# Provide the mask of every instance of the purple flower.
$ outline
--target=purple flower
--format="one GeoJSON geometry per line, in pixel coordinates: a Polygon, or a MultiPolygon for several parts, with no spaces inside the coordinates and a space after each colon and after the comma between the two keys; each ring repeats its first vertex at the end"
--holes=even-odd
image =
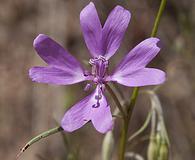
{"type": "MultiPolygon", "coordinates": [[[[152,85],[162,84],[165,80],[165,73],[160,70],[152,68],[146,68],[146,65],[157,55],[160,50],[158,45],[159,39],[157,38],[149,38],[143,41],[130,51],[121,61],[112,74],[108,74],[108,61],[115,53],[119,47],[130,20],[131,13],[120,6],[116,6],[109,15],[103,27],[100,22],[96,9],[93,3],[91,2],[80,12],[80,22],[84,38],[91,55],[89,62],[92,66],[91,71],[84,70],[80,63],[70,54],[66,51],[57,43],[46,35],[40,34],[34,41],[34,46],[39,56],[49,65],[45,67],[34,67],[30,69],[29,74],[33,81],[44,83],[63,85],[67,85],[77,83],[83,81],[90,81],[97,85],[94,92],[76,104],[66,112],[61,122],[61,125],[65,131],[71,132],[81,127],[89,121],[91,121],[98,132],[104,133],[112,129],[113,125],[112,117],[109,105],[104,95],[104,84],[110,81],[113,81],[129,87],[152,85]]],[[[87,83],[86,89],[92,84],[87,83]]]]}

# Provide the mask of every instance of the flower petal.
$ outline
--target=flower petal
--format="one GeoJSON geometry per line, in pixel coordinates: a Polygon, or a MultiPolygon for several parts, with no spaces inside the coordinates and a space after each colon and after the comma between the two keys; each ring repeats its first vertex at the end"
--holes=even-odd
{"type": "Polygon", "coordinates": [[[116,82],[126,86],[133,87],[143,86],[152,85],[156,85],[160,84],[164,82],[166,78],[165,77],[165,73],[162,71],[157,69],[151,68],[144,68],[131,73],[128,72],[120,74],[116,74],[112,76],[110,80],[112,81],[116,81],[116,82]]]}
{"type": "Polygon", "coordinates": [[[80,22],[83,34],[85,41],[86,44],[89,50],[93,57],[96,57],[102,53],[101,41],[102,35],[102,28],[95,6],[91,1],[81,12],[80,15],[80,22]]]}
{"type": "Polygon", "coordinates": [[[47,36],[42,34],[40,34],[34,41],[34,46],[36,50],[39,55],[49,66],[47,67],[34,67],[29,70],[29,75],[34,81],[39,82],[57,84],[71,84],[83,81],[85,80],[84,72],[83,69],[80,64],[74,57],[64,50],[62,46],[61,46],[56,42],[47,36]]]}
{"type": "Polygon", "coordinates": [[[134,72],[137,70],[143,69],[158,53],[160,50],[159,46],[156,45],[159,43],[159,39],[157,38],[148,38],[140,43],[127,54],[122,60],[117,67],[113,74],[129,74],[134,72]]]}
{"type": "Polygon", "coordinates": [[[108,104],[106,99],[104,95],[103,94],[102,92],[101,95],[102,93],[102,97],[99,103],[100,103],[100,106],[95,108],[95,106],[92,110],[92,122],[97,131],[99,131],[101,133],[105,133],[111,130],[112,130],[113,126],[112,115],[111,113],[109,104],[108,104]]]}
{"type": "Polygon", "coordinates": [[[70,132],[74,131],[80,128],[89,121],[91,120],[91,112],[92,106],[91,99],[93,98],[93,94],[88,96],[76,104],[67,111],[64,116],[62,120],[61,121],[61,126],[65,131],[70,132]]]}
{"type": "Polygon", "coordinates": [[[61,122],[61,124],[62,128],[66,131],[71,132],[75,130],[80,128],[89,121],[92,120],[94,127],[95,125],[96,130],[100,132],[100,133],[104,133],[112,129],[112,124],[113,126],[112,119],[112,118],[109,105],[108,105],[104,96],[102,95],[101,99],[98,102],[97,99],[97,95],[98,97],[100,93],[98,87],[97,87],[95,91],[90,95],[85,98],[76,104],[70,109],[66,112],[61,122]]]}
{"type": "Polygon", "coordinates": [[[119,47],[125,32],[128,26],[131,16],[130,12],[127,10],[120,6],[116,6],[111,12],[108,17],[104,25],[103,30],[102,44],[104,56],[108,59],[116,52],[119,47]]]}
{"type": "Polygon", "coordinates": [[[82,68],[79,62],[70,54],[66,51],[65,51],[63,47],[53,40],[47,36],[43,34],[39,34],[34,41],[34,43],[33,44],[35,49],[39,55],[47,64],[60,67],[63,68],[67,67],[71,68],[72,67],[80,69],[82,72],[82,68]]]}
{"type": "Polygon", "coordinates": [[[71,70],[63,70],[60,68],[52,67],[48,66],[50,67],[34,67],[29,70],[29,75],[32,80],[36,82],[43,83],[55,84],[60,85],[68,85],[80,82],[86,80],[86,77],[83,75],[79,75],[74,72],[71,70]]]}

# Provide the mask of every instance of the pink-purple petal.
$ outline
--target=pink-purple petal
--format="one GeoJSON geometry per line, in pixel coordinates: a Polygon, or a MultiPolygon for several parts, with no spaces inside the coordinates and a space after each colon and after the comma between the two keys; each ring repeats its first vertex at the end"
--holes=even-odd
{"type": "Polygon", "coordinates": [[[100,106],[96,108],[93,108],[92,111],[92,122],[97,131],[101,133],[105,133],[111,130],[112,130],[113,126],[112,115],[111,113],[109,104],[108,104],[106,99],[102,93],[102,99],[100,101],[100,106]]]}
{"type": "Polygon", "coordinates": [[[91,99],[93,95],[94,94],[90,95],[85,98],[70,108],[65,114],[62,120],[61,121],[61,126],[64,130],[68,132],[72,132],[80,128],[89,121],[91,120],[91,109],[92,111],[91,103],[91,99]]]}
{"type": "Polygon", "coordinates": [[[104,56],[108,59],[116,52],[120,45],[125,32],[128,26],[131,16],[130,12],[127,10],[120,6],[116,6],[111,12],[108,17],[105,23],[103,28],[102,41],[102,45],[104,56]]]}
{"type": "Polygon", "coordinates": [[[83,34],[85,41],[86,44],[89,50],[93,57],[97,57],[97,56],[102,54],[101,37],[102,39],[102,28],[95,6],[91,1],[81,12],[80,15],[80,22],[83,34]]]}
{"type": "Polygon", "coordinates": [[[46,35],[42,34],[39,34],[34,41],[33,45],[39,56],[48,64],[53,66],[57,66],[63,69],[64,68],[71,68],[73,67],[78,69],[82,72],[83,71],[81,66],[79,62],[70,54],[59,44],[52,39],[46,35]]]}
{"type": "Polygon", "coordinates": [[[157,38],[148,38],[140,43],[135,47],[124,57],[116,68],[113,74],[121,74],[131,73],[135,71],[143,68],[159,53],[160,49],[159,45],[158,45],[160,40],[157,38]]]}
{"type": "Polygon", "coordinates": [[[132,86],[130,87],[138,86],[155,85],[163,83],[165,80],[165,74],[163,71],[156,69],[149,68],[145,68],[148,63],[159,53],[160,49],[159,44],[158,46],[159,40],[158,38],[148,38],[140,43],[127,54],[122,60],[116,68],[112,75],[107,78],[107,81],[115,81],[126,86],[132,86]]]}
{"type": "Polygon", "coordinates": [[[101,100],[100,98],[97,105],[97,98],[101,91],[100,91],[98,87],[97,87],[95,91],[93,93],[82,100],[69,109],[65,114],[61,122],[61,125],[64,130],[68,132],[70,132],[75,131],[75,130],[80,128],[89,121],[91,120],[93,124],[97,131],[98,131],[101,133],[105,133],[110,130],[112,129],[113,125],[112,116],[110,111],[110,107],[107,103],[106,99],[102,93],[101,100]]]}
{"type": "Polygon", "coordinates": [[[125,75],[124,71],[122,74],[116,74],[110,77],[110,81],[116,81],[116,82],[126,86],[133,87],[144,86],[151,85],[155,85],[162,84],[165,80],[166,79],[165,74],[164,72],[158,69],[150,68],[145,68],[129,73],[127,71],[125,75]]]}
{"type": "Polygon", "coordinates": [[[86,78],[84,75],[84,71],[79,62],[71,55],[61,46],[56,42],[47,36],[42,34],[41,34],[35,39],[33,44],[39,56],[49,65],[45,67],[34,67],[29,70],[29,75],[32,80],[41,83],[46,83],[62,85],[67,85],[77,83],[86,80],[86,78]]]}
{"type": "Polygon", "coordinates": [[[83,75],[78,75],[77,72],[72,71],[74,70],[63,70],[60,68],[53,67],[47,66],[49,67],[32,67],[29,71],[29,75],[33,82],[34,81],[40,83],[44,83],[60,85],[68,85],[80,82],[86,80],[86,77],[82,74],[83,75]]]}
{"type": "Polygon", "coordinates": [[[131,15],[129,11],[120,6],[116,6],[111,12],[108,17],[105,23],[103,28],[102,29],[101,23],[99,19],[98,14],[96,10],[95,5],[91,2],[81,11],[80,16],[80,20],[82,31],[84,36],[85,42],[90,52],[93,57],[97,57],[100,55],[104,56],[108,59],[116,52],[120,45],[125,32],[128,26],[130,19],[131,15]]]}

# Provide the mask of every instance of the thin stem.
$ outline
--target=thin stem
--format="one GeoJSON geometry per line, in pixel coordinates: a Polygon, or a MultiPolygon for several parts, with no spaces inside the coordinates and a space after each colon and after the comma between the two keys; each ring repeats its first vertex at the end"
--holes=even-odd
{"type": "Polygon", "coordinates": [[[163,133],[162,135],[163,135],[166,140],[167,144],[170,145],[170,144],[167,131],[164,123],[163,113],[162,106],[158,97],[154,91],[148,91],[147,94],[148,92],[151,97],[151,99],[153,110],[155,110],[158,116],[158,125],[160,122],[161,126],[161,129],[163,133]]]}
{"type": "Polygon", "coordinates": [[[151,37],[155,37],[157,33],[160,21],[160,20],[162,16],[162,14],[165,8],[167,0],[161,0],[161,3],[156,17],[152,31],[151,36],[151,37]]]}
{"type": "Polygon", "coordinates": [[[128,138],[128,142],[130,142],[132,140],[144,131],[147,127],[151,119],[151,111],[150,111],[147,116],[145,121],[143,125],[132,135],[130,136],[132,137],[128,138]]]}
{"type": "Polygon", "coordinates": [[[130,120],[134,107],[136,102],[139,90],[138,86],[137,88],[136,86],[133,90],[133,92],[130,99],[130,103],[127,109],[128,120],[130,120]]]}
{"type": "Polygon", "coordinates": [[[150,139],[150,135],[143,135],[145,136],[141,137],[135,141],[131,143],[130,149],[132,150],[134,148],[139,144],[142,142],[150,139]]]}
{"type": "Polygon", "coordinates": [[[119,145],[119,160],[124,160],[125,156],[126,145],[127,139],[128,128],[129,122],[127,119],[124,119],[123,122],[121,133],[119,145]]]}
{"type": "Polygon", "coordinates": [[[120,111],[124,119],[126,116],[126,115],[122,107],[122,106],[119,101],[116,95],[112,89],[108,84],[105,84],[107,91],[109,92],[116,104],[116,105],[120,111]]]}
{"type": "Polygon", "coordinates": [[[20,150],[20,152],[17,156],[17,158],[25,151],[33,144],[37,142],[42,139],[54,134],[59,132],[63,130],[63,127],[62,129],[59,125],[58,127],[53,128],[46,131],[40,134],[33,138],[28,142],[26,143],[24,147],[20,150]]]}
{"type": "Polygon", "coordinates": [[[119,160],[124,160],[125,156],[126,145],[127,139],[128,128],[130,121],[133,110],[137,97],[139,89],[137,86],[136,88],[134,88],[132,95],[130,100],[131,100],[129,105],[127,109],[127,115],[123,122],[123,125],[121,133],[119,148],[119,160]]]}
{"type": "Polygon", "coordinates": [[[125,98],[122,91],[120,89],[116,83],[112,83],[112,84],[120,96],[120,97],[123,101],[125,98]]]}
{"type": "MultiPolygon", "coordinates": [[[[119,160],[124,160],[125,156],[126,144],[127,138],[128,126],[130,122],[132,114],[137,98],[139,90],[138,86],[137,88],[136,86],[133,90],[132,96],[131,97],[131,101],[127,109],[127,118],[124,119],[124,121],[123,128],[122,128],[120,141],[119,148],[119,160]]],[[[161,17],[162,17],[162,14],[164,10],[166,4],[166,0],[161,0],[161,3],[156,17],[155,20],[151,35],[151,37],[155,37],[157,33],[161,17]]]]}
{"type": "Polygon", "coordinates": [[[154,137],[155,136],[156,122],[156,112],[154,106],[152,109],[152,113],[151,126],[151,137],[154,137]]]}

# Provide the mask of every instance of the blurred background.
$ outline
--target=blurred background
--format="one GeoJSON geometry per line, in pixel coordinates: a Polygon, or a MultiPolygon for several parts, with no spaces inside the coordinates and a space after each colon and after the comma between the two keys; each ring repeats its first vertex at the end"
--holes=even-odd
{"type": "MultiPolygon", "coordinates": [[[[22,146],[32,137],[48,129],[56,126],[60,121],[66,109],[87,95],[83,90],[85,83],[71,86],[58,86],[34,83],[28,76],[28,70],[34,65],[46,65],[36,53],[32,45],[34,38],[40,33],[47,34],[62,45],[81,61],[85,63],[84,59],[88,60],[89,54],[84,42],[81,31],[79,21],[79,12],[90,2],[87,0],[1,0],[0,7],[0,159],[5,160],[9,160],[14,159],[22,146]]],[[[165,121],[171,142],[170,160],[194,160],[195,154],[195,53],[195,0],[168,0],[168,2],[159,27],[158,36],[163,44],[161,52],[149,65],[161,69],[167,72],[167,80],[157,91],[158,95],[163,107],[165,121]]],[[[100,134],[89,124],[81,129],[71,134],[56,134],[33,145],[21,156],[20,160],[66,160],[68,153],[76,153],[80,160],[101,160],[101,146],[103,135],[100,134]]],[[[95,4],[102,22],[104,22],[108,14],[115,5],[119,4],[131,11],[132,15],[131,21],[124,38],[121,46],[117,53],[111,60],[114,67],[124,55],[134,46],[139,42],[150,36],[155,16],[161,0],[92,0],[95,4]]],[[[140,127],[144,120],[150,104],[150,102],[147,96],[140,94],[136,106],[130,128],[129,135],[140,127]]],[[[134,147],[131,147],[131,151],[137,152],[145,157],[148,141],[144,141],[134,147]]],[[[113,159],[116,159],[118,138],[119,134],[117,130],[120,124],[116,123],[116,130],[114,131],[115,143],[115,148],[113,159]]],[[[119,86],[126,98],[129,98],[132,89],[119,86]]],[[[149,134],[147,130],[142,136],[149,134]]],[[[110,103],[114,105],[111,98],[110,103]]]]}

